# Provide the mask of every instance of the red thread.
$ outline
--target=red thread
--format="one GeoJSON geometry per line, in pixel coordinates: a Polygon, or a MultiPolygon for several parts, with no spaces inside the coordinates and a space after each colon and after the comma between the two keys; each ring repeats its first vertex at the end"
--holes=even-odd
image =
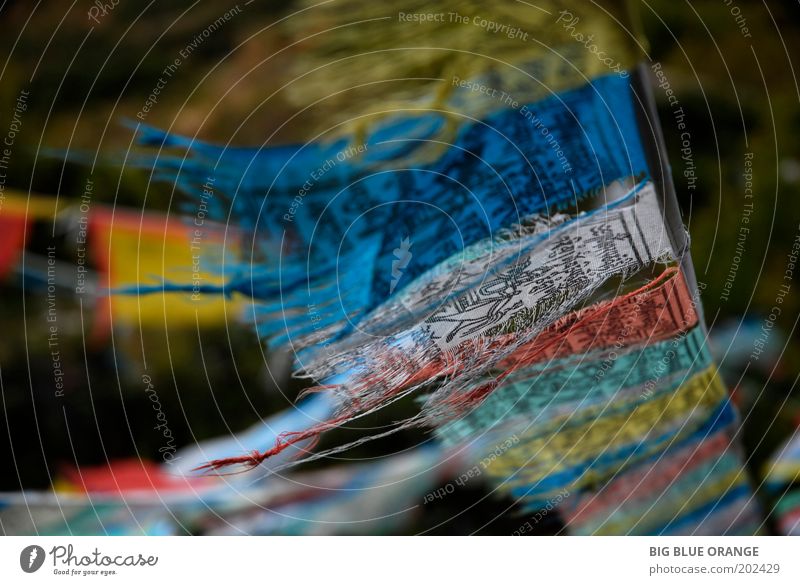
{"type": "MultiPolygon", "coordinates": [[[[441,403],[452,417],[474,407],[494,391],[503,379],[520,368],[548,359],[610,347],[622,340],[625,346],[661,341],[697,324],[697,315],[683,275],[678,268],[670,267],[654,280],[628,294],[570,313],[549,326],[533,340],[521,346],[497,364],[502,371],[493,381],[458,395],[446,396],[441,403]],[[619,337],[622,328],[629,332],[623,339],[619,337]]],[[[243,465],[249,469],[257,466],[267,459],[302,441],[319,438],[321,433],[341,425],[360,413],[381,406],[404,390],[433,380],[455,374],[473,362],[489,363],[492,357],[513,346],[517,338],[516,334],[505,334],[494,339],[480,338],[469,341],[452,350],[432,356],[411,356],[398,349],[386,351],[372,371],[350,382],[350,402],[342,407],[337,417],[302,431],[290,431],[281,434],[272,448],[266,451],[212,461],[196,469],[217,471],[231,465],[243,465]]],[[[343,387],[323,385],[305,390],[305,394],[343,387]]]]}

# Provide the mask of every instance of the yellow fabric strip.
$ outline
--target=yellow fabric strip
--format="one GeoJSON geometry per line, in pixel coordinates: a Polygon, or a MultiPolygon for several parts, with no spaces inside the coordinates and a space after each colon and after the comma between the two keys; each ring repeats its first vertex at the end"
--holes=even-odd
{"type": "MultiPolygon", "coordinates": [[[[695,421],[703,420],[708,414],[727,394],[714,365],[713,366],[691,378],[675,392],[637,405],[629,411],[597,419],[578,427],[565,429],[548,436],[538,436],[528,439],[523,435],[518,446],[498,457],[487,470],[491,476],[500,480],[515,476],[503,484],[503,489],[528,485],[583,461],[590,460],[618,447],[659,435],[674,427],[676,436],[691,432],[696,426],[695,421]]],[[[601,480],[614,472],[616,468],[604,468],[601,474],[592,469],[581,477],[580,484],[601,480]]],[[[662,443],[640,449],[636,458],[664,449],[662,443]]]]}
{"type": "Polygon", "coordinates": [[[52,220],[58,212],[66,207],[71,202],[62,198],[57,199],[49,196],[34,194],[29,194],[13,190],[4,190],[0,202],[0,214],[7,215],[20,216],[24,215],[30,220],[52,220]]]}

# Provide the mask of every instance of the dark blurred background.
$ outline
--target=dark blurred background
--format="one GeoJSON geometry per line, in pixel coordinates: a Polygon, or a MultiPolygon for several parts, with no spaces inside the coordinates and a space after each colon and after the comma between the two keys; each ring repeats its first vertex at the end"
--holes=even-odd
{"type": "MultiPolygon", "coordinates": [[[[786,269],[787,256],[800,228],[800,93],[791,58],[800,55],[800,2],[735,2],[747,25],[747,37],[724,0],[632,2],[648,39],[651,61],[660,63],[686,115],[696,178],[687,177],[673,110],[661,88],[654,87],[684,220],[690,229],[697,279],[706,285],[703,298],[710,331],[746,322],[759,327],[773,306],[786,269]],[[752,155],[753,208],[744,252],[728,295],[724,287],[740,235],[747,152],[752,155]]],[[[151,431],[150,403],[140,387],[143,354],[179,445],[247,428],[262,416],[286,408],[302,386],[295,380],[277,391],[254,331],[233,319],[201,330],[161,328],[119,331],[102,342],[85,342],[83,332],[92,320],[91,309],[63,290],[58,296],[65,396],[54,397],[43,284],[17,270],[0,285],[0,365],[3,417],[0,423],[0,457],[7,469],[0,477],[0,490],[47,489],[62,466],[99,464],[110,458],[137,456],[157,458],[161,437],[151,431]]],[[[5,189],[76,199],[83,193],[88,167],[43,154],[49,147],[123,152],[131,143],[131,131],[120,122],[136,117],[164,67],[201,30],[236,4],[223,2],[131,2],[123,0],[96,22],[86,18],[91,2],[34,4],[20,0],[0,4],[0,128],[8,128],[20,91],[29,92],[22,130],[15,141],[5,189]]],[[[246,14],[225,24],[186,58],[147,116],[147,123],[193,136],[199,127],[204,140],[228,141],[234,132],[236,144],[259,144],[297,108],[278,94],[263,108],[262,100],[276,89],[274,81],[299,54],[291,48],[262,63],[287,42],[267,26],[292,8],[292,2],[255,2],[246,6],[246,14]]],[[[744,440],[755,480],[764,461],[796,424],[796,380],[800,350],[796,329],[800,298],[793,289],[785,300],[773,334],[778,350],[751,365],[730,355],[722,360],[723,374],[745,413],[744,440]]],[[[146,173],[120,170],[100,161],[92,174],[96,202],[175,212],[176,201],[168,185],[151,184],[146,173]]],[[[466,532],[480,528],[510,503],[486,498],[478,486],[470,486],[421,522],[431,525],[479,500],[477,508],[451,522],[445,532],[466,532]]],[[[39,222],[28,236],[27,250],[43,258],[48,246],[65,236],[47,222],[39,222]]],[[[411,432],[393,438],[392,449],[416,444],[424,437],[411,432]]],[[[288,142],[303,131],[289,124],[277,137],[288,142]]],[[[508,525],[482,528],[507,533],[520,523],[515,519],[508,525]]],[[[368,444],[352,457],[387,447],[368,444]]],[[[324,441],[339,442],[342,437],[332,432],[324,441]]]]}

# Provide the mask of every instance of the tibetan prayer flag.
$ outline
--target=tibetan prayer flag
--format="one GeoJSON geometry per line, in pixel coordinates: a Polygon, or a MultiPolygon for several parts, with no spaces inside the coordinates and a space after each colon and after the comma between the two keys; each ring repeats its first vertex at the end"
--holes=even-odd
{"type": "Polygon", "coordinates": [[[128,327],[196,326],[223,322],[227,314],[237,315],[243,305],[221,295],[200,295],[201,291],[223,283],[226,260],[240,247],[236,231],[227,231],[221,226],[207,222],[199,224],[186,222],[164,215],[120,209],[94,207],[90,216],[89,237],[92,255],[103,276],[105,286],[111,294],[104,297],[97,311],[98,321],[95,326],[102,332],[110,325],[128,327]],[[181,283],[182,292],[172,292],[173,283],[181,283]],[[157,291],[163,294],[138,294],[138,290],[157,291]],[[125,288],[126,294],[118,293],[125,288]]]}

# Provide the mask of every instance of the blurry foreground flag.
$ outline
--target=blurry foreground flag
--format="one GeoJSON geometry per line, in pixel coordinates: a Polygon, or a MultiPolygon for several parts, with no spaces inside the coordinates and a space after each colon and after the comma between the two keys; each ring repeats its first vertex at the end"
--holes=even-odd
{"type": "Polygon", "coordinates": [[[28,220],[24,215],[9,214],[4,211],[0,213],[0,279],[4,279],[10,272],[16,262],[19,255],[24,246],[26,227],[28,220]]]}
{"type": "Polygon", "coordinates": [[[59,207],[59,203],[57,199],[51,197],[5,191],[0,191],[0,280],[4,279],[11,271],[25,245],[25,235],[29,229],[32,221],[38,219],[53,219],[59,207]]]}

